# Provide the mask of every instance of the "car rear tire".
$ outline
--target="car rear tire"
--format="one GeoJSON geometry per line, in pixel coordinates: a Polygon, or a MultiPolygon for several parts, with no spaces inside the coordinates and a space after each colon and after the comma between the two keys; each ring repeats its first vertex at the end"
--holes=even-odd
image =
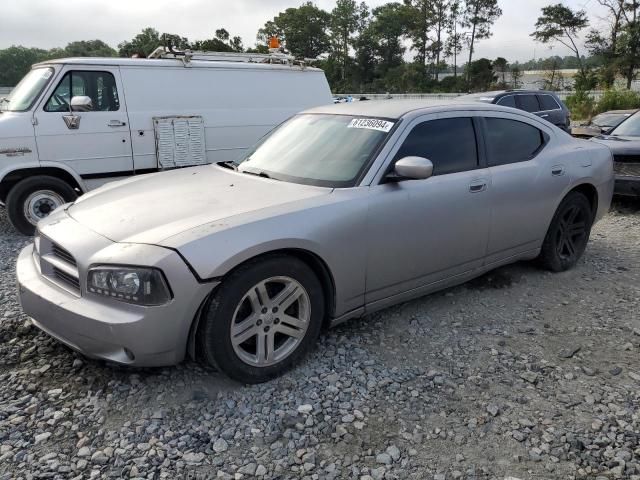
{"type": "Polygon", "coordinates": [[[554,216],[544,241],[538,260],[542,267],[554,272],[566,271],[574,266],[584,253],[588,242],[593,222],[593,214],[589,200],[580,192],[571,192],[563,199],[554,216]]]}
{"type": "Polygon", "coordinates": [[[203,312],[196,338],[197,356],[204,364],[216,368],[234,380],[250,384],[265,382],[284,373],[314,346],[320,333],[324,315],[324,296],[321,284],[310,267],[299,259],[286,255],[274,255],[248,263],[227,277],[210,298],[203,312]]]}
{"type": "Polygon", "coordinates": [[[79,194],[68,183],[55,177],[40,175],[23,179],[13,186],[6,198],[6,209],[10,223],[20,232],[30,236],[34,234],[36,223],[62,204],[75,200],[79,194]]]}

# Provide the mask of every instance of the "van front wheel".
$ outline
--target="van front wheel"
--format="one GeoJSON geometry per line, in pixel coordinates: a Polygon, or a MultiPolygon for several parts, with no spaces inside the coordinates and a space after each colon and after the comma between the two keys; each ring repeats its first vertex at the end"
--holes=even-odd
{"type": "Polygon", "coordinates": [[[37,222],[47,216],[58,207],[77,198],[77,192],[68,184],[64,181],[54,177],[41,175],[27,178],[20,181],[10,190],[6,200],[6,207],[9,220],[16,229],[26,235],[33,235],[37,222]]]}

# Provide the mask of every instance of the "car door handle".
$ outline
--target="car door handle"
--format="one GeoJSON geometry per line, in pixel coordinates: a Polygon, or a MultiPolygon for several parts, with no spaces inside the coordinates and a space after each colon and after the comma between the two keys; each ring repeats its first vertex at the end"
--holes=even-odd
{"type": "Polygon", "coordinates": [[[480,182],[476,183],[472,183],[469,187],[469,191],[472,193],[479,193],[485,191],[487,187],[487,183],[485,182],[480,182]]]}
{"type": "Polygon", "coordinates": [[[541,115],[541,118],[548,118],[549,116],[549,114],[545,114],[541,115]]]}
{"type": "Polygon", "coordinates": [[[118,120],[110,120],[108,124],[109,127],[121,127],[126,126],[126,122],[125,122],[118,120]]]}
{"type": "Polygon", "coordinates": [[[561,165],[557,165],[552,167],[552,171],[551,172],[553,176],[560,176],[564,175],[565,170],[563,166],[561,165]]]}

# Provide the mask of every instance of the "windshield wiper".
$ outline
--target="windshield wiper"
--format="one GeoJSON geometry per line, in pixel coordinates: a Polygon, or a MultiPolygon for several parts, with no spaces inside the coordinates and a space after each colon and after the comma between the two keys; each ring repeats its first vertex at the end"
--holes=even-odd
{"type": "Polygon", "coordinates": [[[233,161],[223,161],[215,163],[225,168],[231,169],[237,172],[238,168],[237,164],[233,161]]]}
{"type": "Polygon", "coordinates": [[[240,170],[241,173],[244,173],[252,175],[270,179],[274,180],[278,180],[267,173],[263,171],[240,170]]]}

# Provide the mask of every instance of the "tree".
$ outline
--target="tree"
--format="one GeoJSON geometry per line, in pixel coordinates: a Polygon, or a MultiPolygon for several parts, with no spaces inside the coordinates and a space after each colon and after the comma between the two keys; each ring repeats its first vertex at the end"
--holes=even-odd
{"type": "Polygon", "coordinates": [[[570,8],[559,3],[555,5],[550,5],[542,8],[542,14],[538,19],[535,25],[536,30],[531,35],[535,40],[545,43],[557,42],[569,48],[574,54],[578,62],[581,73],[585,74],[585,66],[580,53],[578,45],[580,32],[588,26],[588,19],[584,10],[575,11],[570,8]]]}
{"type": "Polygon", "coordinates": [[[147,27],[138,34],[130,41],[121,42],[118,46],[119,52],[118,52],[121,57],[130,57],[136,54],[143,57],[146,57],[158,47],[163,45],[159,32],[155,28],[147,27]]]}
{"type": "Polygon", "coordinates": [[[461,0],[450,0],[449,7],[449,18],[447,32],[448,37],[445,46],[445,55],[450,58],[453,58],[454,77],[457,78],[457,57],[462,52],[463,46],[463,35],[458,30],[458,26],[461,20],[461,0]]]}
{"type": "Polygon", "coordinates": [[[383,5],[374,9],[373,14],[374,18],[370,25],[371,31],[371,38],[374,43],[374,48],[379,61],[380,70],[385,73],[392,68],[402,64],[405,48],[402,44],[401,39],[407,32],[407,11],[404,6],[395,2],[391,2],[383,5]]]}
{"type": "MultiPolygon", "coordinates": [[[[465,0],[465,6],[463,14],[463,26],[471,29],[469,40],[469,48],[468,67],[471,66],[476,41],[483,39],[490,38],[492,34],[491,28],[495,22],[502,14],[502,10],[498,5],[497,0],[465,0]]],[[[471,71],[471,68],[467,68],[468,75],[471,71]]]]}
{"type": "Polygon", "coordinates": [[[286,9],[271,20],[265,23],[264,27],[259,30],[257,38],[262,43],[266,44],[269,38],[274,36],[285,42],[286,48],[295,56],[303,58],[315,58],[329,51],[330,42],[327,32],[330,22],[330,14],[316,6],[311,2],[306,2],[299,7],[286,9]]]}
{"type": "Polygon", "coordinates": [[[434,4],[433,0],[404,0],[405,8],[403,14],[408,22],[407,25],[407,33],[412,42],[412,48],[417,51],[415,61],[424,69],[427,61],[429,42],[429,33],[434,23],[434,13],[433,8],[434,4]]]}
{"type": "Polygon", "coordinates": [[[238,36],[231,37],[228,31],[223,28],[215,30],[215,34],[214,38],[203,40],[199,40],[191,43],[190,48],[194,50],[221,52],[243,52],[244,50],[242,39],[238,36]]]}
{"type": "Polygon", "coordinates": [[[64,56],[69,57],[116,57],[118,52],[101,40],[90,40],[88,41],[78,41],[70,42],[64,49],[64,56]]]}
{"type": "Polygon", "coordinates": [[[349,49],[353,46],[355,41],[354,34],[360,31],[363,25],[365,17],[368,17],[368,8],[364,2],[358,5],[355,0],[337,0],[336,7],[332,10],[330,22],[332,51],[332,55],[340,63],[341,73],[341,79],[343,83],[346,78],[349,59],[349,49]]]}
{"type": "Polygon", "coordinates": [[[486,58],[482,58],[472,62],[469,66],[467,74],[469,81],[469,88],[473,91],[484,91],[489,90],[496,79],[494,74],[492,62],[486,58]]]}
{"type": "Polygon", "coordinates": [[[518,64],[516,64],[511,66],[511,70],[512,88],[517,89],[521,87],[522,83],[521,84],[521,79],[523,74],[521,69],[518,64]]]}
{"type": "Polygon", "coordinates": [[[30,69],[33,64],[44,60],[49,57],[46,50],[34,48],[28,48],[21,46],[12,46],[6,49],[0,50],[0,86],[7,86],[11,87],[15,86],[30,69]]]}
{"type": "Polygon", "coordinates": [[[498,74],[501,79],[501,84],[503,88],[507,88],[506,75],[509,69],[509,65],[507,60],[502,57],[498,57],[493,63],[493,67],[494,71],[498,74]]]}
{"type": "Polygon", "coordinates": [[[623,14],[625,18],[625,26],[622,28],[618,44],[620,52],[619,57],[620,68],[627,81],[627,88],[630,89],[635,78],[636,69],[640,66],[640,0],[626,0],[623,14]]]}
{"type": "Polygon", "coordinates": [[[444,34],[448,28],[450,20],[448,8],[450,7],[448,0],[434,0],[433,3],[434,35],[434,39],[430,47],[435,63],[435,80],[439,81],[439,74],[441,67],[441,58],[445,49],[444,34]]]}

